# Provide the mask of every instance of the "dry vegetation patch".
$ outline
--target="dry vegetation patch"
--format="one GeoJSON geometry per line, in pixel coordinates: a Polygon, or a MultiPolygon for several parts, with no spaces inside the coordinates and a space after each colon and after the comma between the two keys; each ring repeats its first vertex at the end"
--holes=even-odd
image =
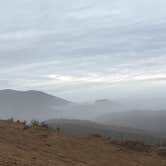
{"type": "Polygon", "coordinates": [[[161,149],[164,147],[157,147],[154,149],[141,143],[136,142],[124,141],[126,142],[114,141],[98,137],[98,135],[94,135],[93,137],[84,137],[73,135],[66,134],[58,130],[54,130],[47,128],[44,124],[40,124],[35,122],[34,125],[29,126],[25,123],[19,121],[15,122],[12,120],[7,121],[0,121],[0,166],[25,166],[57,166],[122,166],[135,166],[133,165],[142,166],[166,166],[165,153],[165,149],[161,149]],[[124,149],[126,150],[119,151],[119,149],[124,149]]]}

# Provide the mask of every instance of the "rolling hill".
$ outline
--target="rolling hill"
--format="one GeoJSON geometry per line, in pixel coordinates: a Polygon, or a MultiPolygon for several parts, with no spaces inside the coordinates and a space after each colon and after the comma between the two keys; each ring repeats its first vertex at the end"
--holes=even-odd
{"type": "Polygon", "coordinates": [[[59,109],[59,107],[65,106],[69,104],[71,104],[72,103],[68,101],[61,98],[57,97],[38,91],[30,90],[32,91],[19,91],[7,89],[5,90],[0,90],[0,115],[1,119],[4,118],[8,118],[13,117],[16,119],[30,120],[35,119],[40,119],[38,120],[46,119],[50,117],[56,113],[59,109]]]}
{"type": "Polygon", "coordinates": [[[106,99],[97,100],[93,103],[81,104],[76,104],[61,98],[54,96],[38,91],[31,90],[29,91],[19,91],[7,89],[5,90],[0,90],[0,119],[7,119],[12,117],[15,119],[30,121],[33,120],[45,121],[49,122],[49,125],[57,125],[57,121],[67,131],[86,135],[89,134],[99,133],[100,134],[109,137],[121,138],[138,139],[150,142],[156,142],[156,137],[158,143],[158,138],[162,137],[166,138],[166,131],[165,127],[166,123],[166,111],[128,111],[120,112],[123,110],[123,106],[118,103],[110,101],[106,99]],[[48,119],[55,119],[53,121],[47,121],[48,119]],[[56,119],[61,119],[61,121],[55,120],[56,119]],[[91,122],[96,121],[97,123],[91,122]],[[81,121],[77,119],[83,120],[81,121]]]}
{"type": "Polygon", "coordinates": [[[156,135],[154,135],[151,133],[143,130],[132,128],[123,127],[112,125],[106,125],[102,124],[87,120],[83,120],[67,119],[54,119],[43,122],[45,123],[50,127],[54,129],[59,128],[63,130],[64,132],[72,134],[78,134],[84,136],[95,135],[99,135],[103,137],[109,138],[110,137],[113,139],[123,140],[127,140],[142,141],[148,144],[155,144],[166,143],[166,139],[163,139],[156,135]]]}
{"type": "Polygon", "coordinates": [[[127,127],[130,127],[145,130],[145,131],[153,133],[153,135],[157,135],[161,137],[165,137],[166,139],[166,111],[141,111],[137,110],[139,111],[118,112],[112,112],[108,114],[104,114],[104,115],[98,117],[96,121],[97,121],[104,124],[111,125],[127,127]]]}
{"type": "Polygon", "coordinates": [[[76,135],[66,134],[60,131],[57,131],[43,127],[39,126],[34,126],[30,127],[23,124],[19,122],[5,121],[0,121],[0,165],[5,166],[47,166],[45,165],[53,166],[57,165],[58,166],[132,166],[136,165],[147,166],[166,166],[166,159],[165,161],[166,154],[166,147],[151,146],[145,145],[141,143],[137,142],[121,142],[109,139],[98,138],[93,136],[89,137],[83,137],[76,135]]]}

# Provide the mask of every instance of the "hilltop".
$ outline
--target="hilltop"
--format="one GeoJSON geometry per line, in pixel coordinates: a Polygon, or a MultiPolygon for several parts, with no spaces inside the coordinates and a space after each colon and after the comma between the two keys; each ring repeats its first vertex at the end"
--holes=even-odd
{"type": "Polygon", "coordinates": [[[54,166],[103,166],[132,166],[136,165],[145,166],[166,166],[166,148],[162,147],[154,146],[148,146],[140,143],[134,142],[120,142],[113,140],[109,139],[105,139],[98,136],[93,136],[83,137],[76,135],[66,134],[62,131],[50,129],[46,127],[43,127],[36,125],[29,127],[22,123],[10,121],[0,121],[0,161],[0,165],[7,166],[15,165],[16,166],[47,166],[45,165],[54,166]]]}
{"type": "Polygon", "coordinates": [[[56,113],[59,109],[58,108],[62,106],[67,106],[65,105],[71,104],[71,102],[61,98],[39,91],[34,90],[24,91],[20,91],[8,89],[4,89],[6,90],[0,90],[0,110],[1,118],[5,118],[4,119],[12,117],[16,119],[29,120],[33,118],[41,120],[46,118],[51,117],[56,114],[56,113]]]}

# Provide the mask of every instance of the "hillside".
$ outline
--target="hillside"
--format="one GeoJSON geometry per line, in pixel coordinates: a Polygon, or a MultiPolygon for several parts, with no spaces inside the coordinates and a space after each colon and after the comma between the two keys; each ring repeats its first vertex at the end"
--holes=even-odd
{"type": "Polygon", "coordinates": [[[129,142],[122,142],[114,141],[109,139],[105,139],[94,137],[83,137],[65,134],[61,131],[57,131],[38,126],[28,127],[23,124],[10,121],[0,121],[0,161],[0,165],[5,166],[33,166],[47,166],[45,165],[54,166],[103,166],[132,166],[136,165],[145,166],[166,166],[166,148],[162,147],[152,146],[147,146],[139,143],[129,142]]]}
{"type": "Polygon", "coordinates": [[[137,110],[139,111],[135,111],[117,112],[111,112],[109,113],[98,117],[97,120],[98,122],[103,123],[109,125],[114,125],[119,126],[136,128],[144,130],[148,132],[150,132],[154,135],[157,135],[161,137],[165,137],[166,139],[166,127],[165,129],[166,123],[166,111],[141,111],[137,110]]]}
{"type": "Polygon", "coordinates": [[[92,135],[97,133],[104,137],[109,137],[120,140],[125,139],[127,140],[142,141],[148,144],[154,144],[166,143],[166,139],[162,138],[161,139],[158,135],[154,135],[153,133],[138,129],[134,128],[130,128],[111,125],[106,125],[87,120],[67,119],[51,119],[44,122],[50,127],[54,129],[58,127],[62,129],[67,133],[74,134],[78,134],[83,136],[87,136],[92,135]]]}
{"type": "Polygon", "coordinates": [[[40,121],[49,120],[47,119],[56,118],[63,118],[68,119],[70,118],[86,120],[93,120],[97,118],[99,116],[109,112],[112,110],[118,110],[120,109],[118,104],[113,102],[106,99],[98,100],[96,102],[92,103],[81,103],[77,104],[59,97],[55,96],[39,91],[33,90],[25,91],[21,91],[9,89],[4,89],[6,90],[0,90],[0,111],[1,119],[7,119],[13,117],[14,119],[18,119],[30,121],[32,119],[36,119],[40,121]]]}
{"type": "Polygon", "coordinates": [[[33,119],[32,118],[41,120],[46,118],[51,117],[57,112],[59,107],[72,103],[62,98],[61,98],[47,94],[43,92],[33,90],[27,91],[19,91],[7,89],[5,90],[0,90],[0,112],[1,118],[8,118],[13,117],[16,119],[29,120],[33,119]]]}

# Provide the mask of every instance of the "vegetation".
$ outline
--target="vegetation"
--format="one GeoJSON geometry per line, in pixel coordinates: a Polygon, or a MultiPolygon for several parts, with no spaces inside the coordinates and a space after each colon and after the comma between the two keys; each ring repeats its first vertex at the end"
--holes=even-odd
{"type": "Polygon", "coordinates": [[[98,134],[92,134],[92,137],[101,138],[102,138],[102,135],[98,134]]]}
{"type": "Polygon", "coordinates": [[[12,117],[7,120],[10,122],[14,122],[14,118],[12,117]]]}
{"type": "Polygon", "coordinates": [[[39,127],[40,126],[40,122],[36,120],[32,120],[30,124],[31,124],[32,127],[39,127]]]}
{"type": "Polygon", "coordinates": [[[42,122],[41,121],[40,126],[44,128],[48,128],[48,126],[45,122],[42,122]]]}

